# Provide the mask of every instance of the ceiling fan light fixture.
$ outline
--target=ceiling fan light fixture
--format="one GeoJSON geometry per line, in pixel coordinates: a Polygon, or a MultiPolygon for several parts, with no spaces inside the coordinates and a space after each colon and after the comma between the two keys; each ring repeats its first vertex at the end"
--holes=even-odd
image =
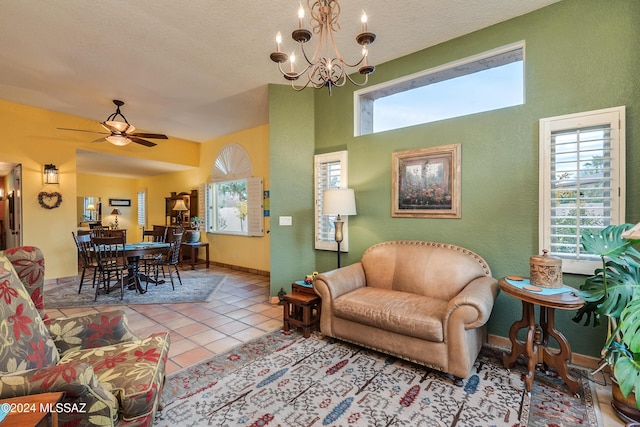
{"type": "Polygon", "coordinates": [[[114,130],[121,133],[127,133],[127,134],[135,132],[135,127],[126,122],[116,121],[105,121],[103,125],[107,130],[112,131],[114,130]]]}
{"type": "Polygon", "coordinates": [[[105,138],[106,140],[114,145],[119,146],[123,146],[128,145],[131,141],[130,139],[125,136],[119,135],[110,135],[105,138]]]}

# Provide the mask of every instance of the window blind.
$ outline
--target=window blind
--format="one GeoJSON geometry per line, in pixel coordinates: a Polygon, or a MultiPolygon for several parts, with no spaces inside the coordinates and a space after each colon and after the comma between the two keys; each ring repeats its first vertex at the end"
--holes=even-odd
{"type": "MultiPolygon", "coordinates": [[[[315,156],[314,161],[314,179],[315,219],[315,249],[336,250],[334,221],[336,217],[322,214],[323,206],[323,198],[324,190],[335,188],[347,188],[347,151],[342,151],[338,152],[330,153],[315,156]]],[[[344,217],[344,239],[341,245],[341,251],[348,251],[348,217],[344,217]]]]}
{"type": "Polygon", "coordinates": [[[599,258],[595,255],[583,253],[579,240],[580,233],[587,229],[599,230],[611,224],[612,187],[611,126],[605,125],[552,132],[551,137],[551,164],[550,195],[551,213],[550,254],[563,258],[594,260],[599,258]]]}
{"type": "Polygon", "coordinates": [[[146,191],[139,191],[137,194],[137,222],[139,227],[146,227],[146,191]]]}

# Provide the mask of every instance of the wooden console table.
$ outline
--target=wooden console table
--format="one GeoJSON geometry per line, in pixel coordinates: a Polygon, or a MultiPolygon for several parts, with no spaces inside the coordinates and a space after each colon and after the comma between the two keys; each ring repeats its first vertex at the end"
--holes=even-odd
{"type": "Polygon", "coordinates": [[[522,301],[522,319],[515,322],[510,328],[509,337],[512,344],[511,353],[503,357],[503,366],[508,369],[522,353],[528,360],[528,372],[525,378],[526,391],[531,392],[536,364],[541,364],[555,367],[559,375],[567,385],[571,393],[576,394],[580,386],[580,382],[569,374],[567,363],[571,357],[571,348],[565,337],[555,326],[555,309],[570,310],[578,309],[584,305],[584,301],[578,297],[568,292],[551,295],[545,295],[522,289],[509,283],[505,277],[499,280],[500,288],[507,294],[522,301]],[[520,329],[527,329],[526,343],[518,340],[517,334],[520,329]],[[560,351],[549,348],[549,337],[553,337],[558,342],[560,351]],[[539,321],[539,326],[535,320],[535,305],[540,306],[539,321]]]}
{"type": "Polygon", "coordinates": [[[182,242],[181,247],[182,245],[183,252],[189,253],[189,257],[188,261],[191,267],[191,270],[194,270],[196,265],[201,263],[205,263],[208,270],[210,264],[209,253],[209,242],[197,242],[193,243],[189,242],[182,242]],[[206,258],[203,262],[198,260],[198,249],[202,247],[206,249],[206,258]]]}

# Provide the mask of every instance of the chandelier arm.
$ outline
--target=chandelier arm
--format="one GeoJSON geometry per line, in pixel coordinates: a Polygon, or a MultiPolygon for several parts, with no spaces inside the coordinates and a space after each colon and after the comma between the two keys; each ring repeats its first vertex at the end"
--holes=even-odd
{"type": "Polygon", "coordinates": [[[303,86],[295,86],[294,80],[291,80],[291,86],[293,90],[298,91],[298,92],[303,90],[307,87],[308,87],[311,82],[308,78],[307,81],[303,86]]]}
{"type": "Polygon", "coordinates": [[[366,85],[368,82],[368,80],[369,74],[364,74],[365,78],[364,82],[360,83],[359,83],[355,81],[347,74],[345,74],[350,82],[354,85],[357,86],[361,87],[366,85]]]}
{"type": "Polygon", "coordinates": [[[318,48],[316,45],[316,51],[315,49],[314,55],[311,60],[309,58],[304,48],[304,43],[300,43],[301,50],[304,58],[307,63],[310,66],[314,66],[318,63],[318,59],[316,57],[318,52],[318,48]]]}
{"type": "Polygon", "coordinates": [[[295,80],[297,79],[308,71],[311,66],[312,65],[309,65],[302,71],[298,73],[293,72],[295,73],[288,72],[283,70],[282,67],[281,63],[278,63],[278,66],[279,70],[284,77],[288,80],[290,79],[285,76],[287,76],[291,77],[291,80],[295,80]]]}

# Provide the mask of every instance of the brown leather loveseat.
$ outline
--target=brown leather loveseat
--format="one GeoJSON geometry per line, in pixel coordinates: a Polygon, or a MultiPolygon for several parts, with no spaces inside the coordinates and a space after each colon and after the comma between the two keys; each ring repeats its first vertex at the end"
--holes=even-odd
{"type": "Polygon", "coordinates": [[[486,327],[499,287],[486,262],[478,255],[467,249],[449,244],[421,241],[391,241],[374,245],[364,253],[360,262],[318,275],[314,281],[314,288],[322,299],[321,332],[325,335],[347,341],[428,366],[453,375],[457,381],[468,376],[482,345],[486,340],[486,327]]]}

